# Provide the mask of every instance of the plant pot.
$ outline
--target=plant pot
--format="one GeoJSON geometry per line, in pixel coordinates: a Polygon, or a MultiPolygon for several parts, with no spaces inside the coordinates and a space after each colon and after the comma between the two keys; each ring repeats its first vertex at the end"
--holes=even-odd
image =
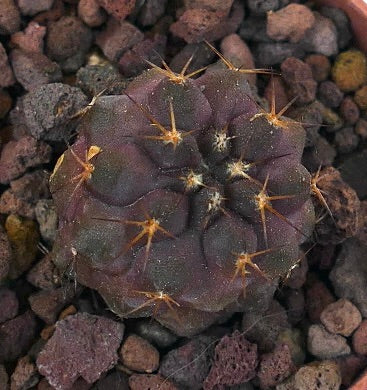
{"type": "Polygon", "coordinates": [[[343,9],[350,18],[356,41],[359,47],[367,53],[367,0],[317,0],[317,3],[328,6],[337,7],[343,9]]]}

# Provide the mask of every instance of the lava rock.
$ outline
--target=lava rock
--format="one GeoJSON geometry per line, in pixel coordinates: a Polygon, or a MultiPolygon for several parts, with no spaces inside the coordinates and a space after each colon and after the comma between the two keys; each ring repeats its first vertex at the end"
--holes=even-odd
{"type": "Polygon", "coordinates": [[[262,355],[260,361],[258,371],[258,377],[260,381],[260,389],[268,389],[275,386],[283,381],[291,375],[295,371],[295,367],[292,361],[291,354],[288,345],[284,344],[276,345],[276,348],[272,352],[262,355]]]}
{"type": "Polygon", "coordinates": [[[255,46],[254,53],[255,58],[256,62],[260,66],[268,67],[280,64],[285,60],[290,57],[301,58],[305,56],[305,51],[297,44],[278,42],[274,43],[260,43],[255,46]]]}
{"type": "Polygon", "coordinates": [[[69,85],[58,83],[54,83],[40,86],[27,94],[24,99],[24,112],[26,123],[33,137],[37,139],[42,139],[50,141],[63,141],[67,140],[74,126],[70,119],[89,103],[86,97],[79,88],[69,86],[69,85]]]}
{"type": "Polygon", "coordinates": [[[309,8],[301,4],[289,4],[289,5],[275,12],[268,13],[267,18],[267,34],[273,39],[278,41],[287,40],[293,43],[299,42],[303,37],[308,29],[312,27],[316,20],[314,15],[309,8]]]}
{"type": "Polygon", "coordinates": [[[5,287],[0,287],[0,306],[2,310],[0,312],[0,324],[12,319],[18,314],[18,310],[19,304],[17,297],[14,291],[9,289],[5,287]]]}
{"type": "Polygon", "coordinates": [[[11,377],[11,390],[25,390],[31,388],[36,385],[39,381],[39,377],[36,365],[32,361],[28,355],[19,359],[14,371],[11,377]]]}
{"type": "Polygon", "coordinates": [[[215,348],[214,361],[210,371],[204,383],[203,390],[210,390],[223,387],[224,386],[232,386],[247,382],[255,377],[256,373],[256,369],[258,362],[257,346],[251,343],[246,339],[244,334],[237,331],[228,336],[224,336],[220,341],[215,348]]]}
{"type": "Polygon", "coordinates": [[[317,84],[312,75],[312,71],[309,65],[302,61],[294,57],[291,57],[282,62],[281,66],[282,76],[289,88],[289,91],[292,97],[298,97],[297,102],[301,104],[305,104],[310,103],[315,100],[316,94],[317,84]]]}
{"type": "Polygon", "coordinates": [[[107,58],[112,61],[118,61],[123,54],[126,51],[144,39],[143,33],[132,24],[126,21],[117,22],[115,19],[109,19],[106,28],[97,34],[96,39],[96,43],[101,49],[107,58]]]}
{"type": "Polygon", "coordinates": [[[314,11],[315,21],[312,27],[305,34],[302,40],[301,44],[304,49],[308,52],[320,54],[327,56],[332,56],[338,54],[338,36],[336,28],[333,22],[329,19],[324,17],[318,13],[314,11]]]}
{"type": "Polygon", "coordinates": [[[20,14],[18,9],[14,1],[15,0],[0,0],[0,35],[8,35],[19,31],[21,22],[20,14]]]}
{"type": "Polygon", "coordinates": [[[78,4],[78,16],[84,23],[90,27],[97,27],[103,24],[106,20],[106,14],[99,4],[98,0],[80,0],[78,4]]]}
{"type": "Polygon", "coordinates": [[[105,9],[107,13],[111,15],[118,20],[122,20],[126,18],[134,9],[136,0],[98,0],[98,3],[105,9]]]}
{"type": "Polygon", "coordinates": [[[305,62],[311,67],[313,77],[315,81],[319,82],[327,80],[329,76],[331,69],[331,65],[330,61],[327,56],[320,54],[310,54],[305,58],[305,62]]]}
{"type": "Polygon", "coordinates": [[[11,36],[11,44],[17,48],[24,51],[35,53],[43,53],[44,43],[44,38],[46,34],[46,27],[39,24],[37,22],[31,21],[25,29],[24,31],[20,31],[16,33],[11,36]]]}
{"type": "Polygon", "coordinates": [[[45,376],[50,384],[57,388],[70,388],[80,375],[87,383],[92,383],[99,379],[102,374],[112,368],[116,363],[118,358],[117,351],[123,336],[124,328],[123,323],[118,323],[109,319],[84,313],[80,313],[72,316],[68,316],[65,320],[59,321],[56,325],[55,331],[53,335],[39,354],[37,360],[37,366],[40,373],[45,376]]]}
{"type": "Polygon", "coordinates": [[[31,268],[27,275],[27,281],[33,285],[33,286],[43,290],[48,290],[53,289],[59,285],[58,281],[59,277],[58,272],[56,268],[51,259],[51,255],[47,254],[31,268]]]}
{"type": "Polygon", "coordinates": [[[199,390],[208,374],[212,357],[214,352],[214,344],[212,338],[205,336],[200,336],[194,338],[184,345],[170,351],[162,358],[159,373],[165,377],[169,377],[172,382],[180,388],[182,387],[194,390],[199,390]]]}
{"type": "Polygon", "coordinates": [[[361,324],[362,318],[360,313],[356,306],[352,304],[349,300],[345,299],[341,299],[337,301],[328,305],[322,312],[320,318],[321,321],[325,327],[330,333],[339,334],[347,337],[351,335],[356,328],[361,324]]]}
{"type": "Polygon", "coordinates": [[[352,341],[353,345],[353,348],[356,353],[362,355],[367,355],[367,320],[363,320],[353,335],[352,341]]]}
{"type": "Polygon", "coordinates": [[[347,16],[341,8],[333,7],[322,7],[320,11],[323,16],[327,18],[331,19],[336,27],[338,36],[338,45],[339,49],[344,49],[349,43],[352,38],[352,34],[351,29],[350,22],[347,16]]]}
{"type": "Polygon", "coordinates": [[[2,282],[8,275],[12,258],[12,253],[10,243],[6,233],[3,228],[1,224],[0,226],[0,282],[2,282]]]}
{"type": "Polygon", "coordinates": [[[167,2],[167,0],[146,0],[143,5],[139,13],[138,20],[141,25],[145,27],[154,25],[160,17],[164,15],[165,10],[167,2]]]}
{"type": "Polygon", "coordinates": [[[28,91],[36,88],[40,85],[61,81],[62,77],[61,69],[57,63],[53,62],[47,57],[41,53],[33,52],[28,52],[18,49],[14,49],[10,55],[10,59],[16,80],[28,91]]]}
{"type": "MultiPolygon", "coordinates": [[[[4,47],[0,41],[0,66],[1,70],[0,81],[0,86],[1,88],[5,87],[9,87],[15,83],[13,72],[9,64],[8,57],[4,47]]],[[[1,16],[1,12],[0,10],[0,14],[1,16]]]]}
{"type": "Polygon", "coordinates": [[[318,89],[318,97],[321,102],[326,106],[329,107],[334,108],[338,107],[341,103],[343,99],[344,95],[333,81],[324,81],[319,84],[318,89]]]}
{"type": "Polygon", "coordinates": [[[352,354],[347,356],[339,358],[335,360],[339,367],[342,379],[342,384],[350,389],[349,387],[360,372],[365,368],[367,363],[367,359],[365,356],[352,354]]]}
{"type": "Polygon", "coordinates": [[[345,338],[341,336],[329,333],[322,325],[311,325],[308,331],[308,335],[307,344],[308,350],[311,354],[320,359],[327,359],[334,358],[345,355],[348,355],[351,351],[350,347],[349,347],[345,338]]]}
{"type": "MultiPolygon", "coordinates": [[[[350,96],[346,96],[341,103],[339,111],[346,124],[351,125],[352,125],[356,124],[360,117],[360,111],[357,105],[354,101],[350,96]]],[[[362,137],[363,131],[359,131],[356,125],[355,131],[357,135],[361,135],[362,137]]]]}
{"type": "Polygon", "coordinates": [[[54,0],[35,0],[31,1],[27,0],[17,0],[17,4],[22,14],[23,15],[28,16],[32,16],[40,12],[44,11],[48,11],[52,6],[54,2],[54,0]]]}
{"type": "Polygon", "coordinates": [[[334,139],[334,142],[336,146],[338,151],[342,154],[345,153],[349,153],[356,149],[358,146],[359,142],[359,138],[357,134],[355,134],[354,129],[353,127],[345,127],[337,132],[334,139]]]}
{"type": "MultiPolygon", "coordinates": [[[[129,389],[132,390],[152,389],[169,390],[178,390],[178,388],[168,380],[158,374],[134,374],[129,377],[129,389]]],[[[119,388],[115,390],[121,390],[119,388]]]]}
{"type": "Polygon", "coordinates": [[[14,361],[25,353],[29,348],[34,340],[36,333],[36,321],[31,311],[28,311],[0,325],[0,343],[2,347],[0,350],[0,362],[4,362],[14,361]]]}

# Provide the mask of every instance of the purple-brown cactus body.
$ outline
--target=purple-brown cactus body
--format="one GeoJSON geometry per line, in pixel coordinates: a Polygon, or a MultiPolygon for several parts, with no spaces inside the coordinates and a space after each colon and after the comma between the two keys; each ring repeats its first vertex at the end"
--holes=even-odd
{"type": "Polygon", "coordinates": [[[202,330],[214,322],[244,308],[266,306],[263,290],[268,286],[272,292],[277,282],[298,260],[300,243],[313,231],[314,216],[310,196],[310,175],[300,162],[306,135],[300,125],[283,117],[273,120],[262,112],[254,101],[245,74],[234,70],[212,70],[197,79],[172,80],[156,68],[145,72],[130,84],[124,96],[101,96],[81,120],[77,140],[61,157],[51,179],[51,187],[60,218],[60,228],[53,253],[55,262],[63,271],[73,268],[80,283],[98,290],[113,311],[123,317],[151,316],[181,335],[191,335],[202,330]]]}

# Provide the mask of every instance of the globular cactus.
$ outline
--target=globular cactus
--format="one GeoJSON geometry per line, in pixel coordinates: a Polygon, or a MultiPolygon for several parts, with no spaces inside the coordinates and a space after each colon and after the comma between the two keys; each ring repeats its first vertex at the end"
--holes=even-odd
{"type": "Polygon", "coordinates": [[[51,187],[60,219],[60,226],[53,252],[54,262],[64,271],[74,269],[78,282],[99,291],[112,311],[123,317],[154,316],[157,320],[180,335],[191,335],[239,310],[265,307],[280,277],[286,275],[299,258],[299,246],[313,230],[314,214],[310,196],[310,175],[300,162],[305,142],[305,132],[300,124],[275,113],[274,105],[269,113],[260,108],[254,101],[244,70],[236,68],[227,60],[221,57],[226,66],[199,73],[185,75],[187,65],[180,74],[175,73],[166,66],[162,69],[155,66],[132,81],[123,95],[98,97],[82,116],[76,141],[60,158],[51,177],[51,187]]]}

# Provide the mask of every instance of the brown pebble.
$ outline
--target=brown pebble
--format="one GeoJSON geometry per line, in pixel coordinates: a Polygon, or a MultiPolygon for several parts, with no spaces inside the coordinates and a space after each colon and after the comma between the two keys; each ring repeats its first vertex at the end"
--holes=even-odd
{"type": "Polygon", "coordinates": [[[49,325],[42,329],[41,333],[40,334],[41,338],[46,341],[51,338],[55,330],[55,325],[53,324],[51,325],[49,325]]]}
{"type": "Polygon", "coordinates": [[[119,352],[122,363],[128,368],[134,371],[141,372],[151,373],[157,370],[159,366],[159,353],[156,348],[152,345],[146,340],[139,336],[133,334],[129,335],[122,345],[119,352]]]}
{"type": "Polygon", "coordinates": [[[22,14],[22,15],[31,16],[43,11],[47,11],[52,7],[54,0],[31,0],[33,1],[25,0],[17,0],[17,4],[22,14]]]}
{"type": "Polygon", "coordinates": [[[365,355],[367,355],[367,320],[363,320],[353,335],[352,340],[353,347],[354,351],[358,354],[365,355]]]}
{"type": "Polygon", "coordinates": [[[80,0],[78,4],[78,15],[84,23],[91,27],[97,27],[101,25],[105,22],[106,18],[106,14],[98,2],[98,0],[80,0]]]}
{"type": "Polygon", "coordinates": [[[19,11],[14,1],[15,0],[0,0],[0,35],[8,35],[14,33],[20,29],[20,25],[21,21],[19,11]]]}
{"type": "Polygon", "coordinates": [[[294,57],[290,57],[284,61],[281,65],[282,76],[284,80],[288,86],[291,98],[298,97],[296,102],[300,104],[304,104],[311,103],[315,99],[316,95],[317,83],[313,78],[311,69],[309,65],[302,61],[294,57]]]}
{"type": "Polygon", "coordinates": [[[301,4],[289,4],[289,5],[275,12],[269,12],[267,16],[267,33],[270,38],[279,41],[287,40],[293,43],[299,42],[303,37],[308,29],[312,27],[315,22],[315,18],[309,7],[301,4]]]}
{"type": "Polygon", "coordinates": [[[311,68],[314,80],[318,82],[320,82],[326,80],[329,76],[331,68],[331,64],[327,56],[320,54],[312,54],[308,56],[307,56],[305,60],[305,61],[311,68]]]}
{"type": "Polygon", "coordinates": [[[175,386],[167,379],[158,374],[134,374],[129,377],[129,388],[132,390],[154,389],[165,390],[178,390],[176,386],[175,386]]]}
{"type": "Polygon", "coordinates": [[[20,31],[16,33],[11,36],[11,44],[15,46],[20,49],[30,52],[43,53],[44,42],[43,42],[46,32],[46,27],[38,24],[37,22],[31,21],[28,25],[24,31],[20,31]]]}
{"type": "Polygon", "coordinates": [[[351,304],[353,303],[348,300],[343,298],[335,302],[328,305],[322,312],[320,316],[320,320],[328,331],[332,333],[339,334],[347,337],[351,335],[355,329],[359,326],[362,320],[361,314],[355,305],[351,304]]]}
{"type": "Polygon", "coordinates": [[[354,101],[350,96],[346,96],[341,103],[339,110],[341,115],[347,125],[355,125],[358,120],[360,116],[360,111],[357,105],[354,101]]]}
{"type": "Polygon", "coordinates": [[[39,377],[37,369],[35,365],[31,360],[28,355],[19,359],[12,375],[11,376],[11,385],[10,390],[23,390],[28,389],[36,385],[39,381],[39,377]]]}

